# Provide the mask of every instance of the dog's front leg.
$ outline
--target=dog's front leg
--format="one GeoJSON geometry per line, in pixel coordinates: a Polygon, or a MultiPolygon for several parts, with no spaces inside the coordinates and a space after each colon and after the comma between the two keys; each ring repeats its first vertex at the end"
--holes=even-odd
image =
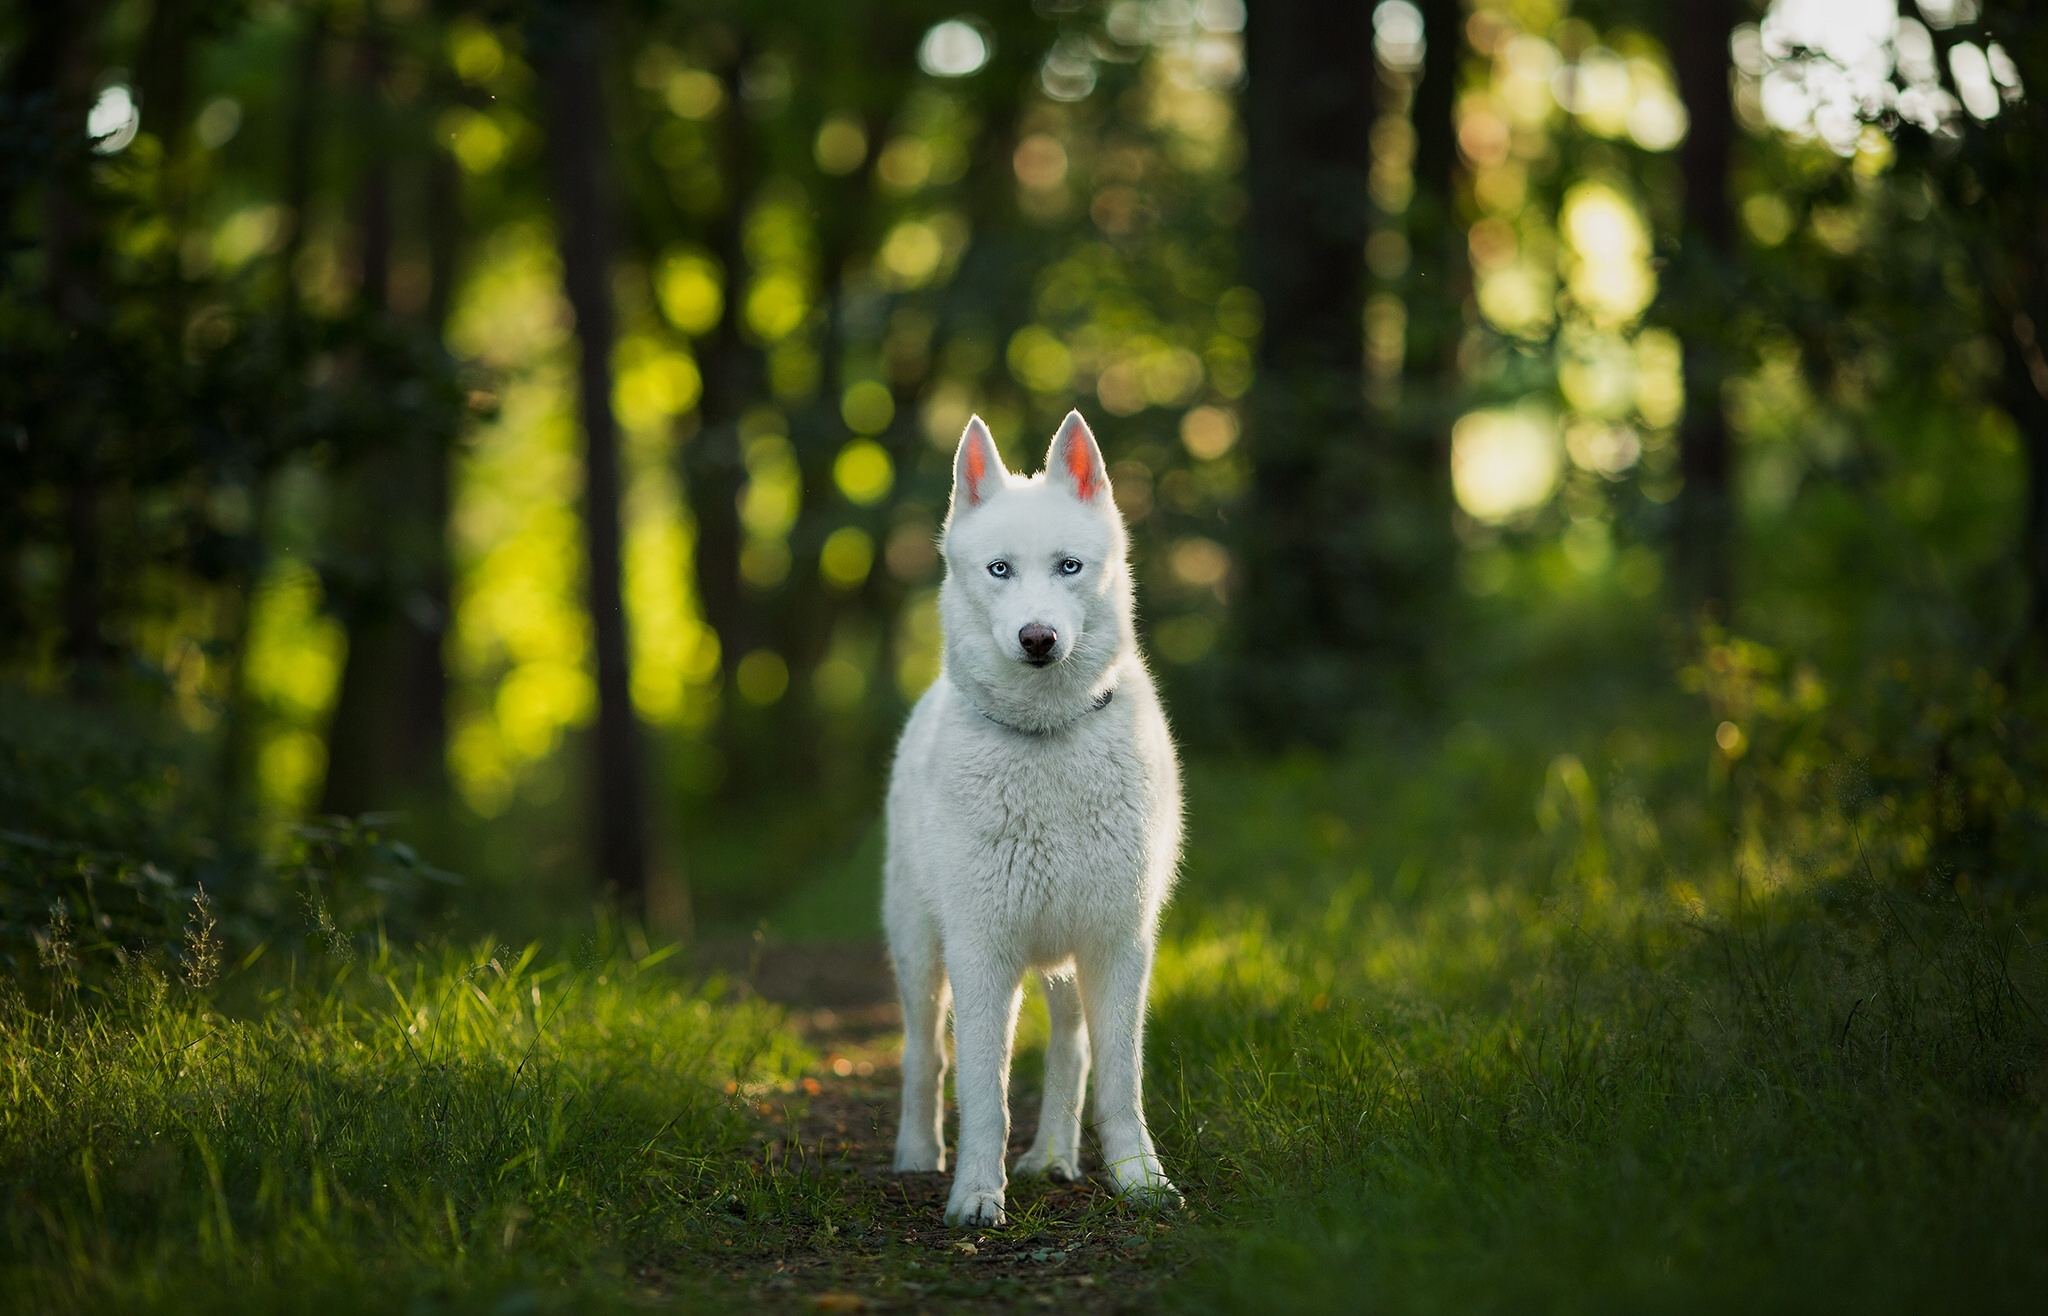
{"type": "Polygon", "coordinates": [[[1067,1181],[1080,1179],[1080,1119],[1089,1066],[1088,1035],[1078,984],[1071,975],[1047,974],[1043,982],[1051,1029],[1046,1051],[1042,1108],[1032,1147],[1016,1164],[1016,1173],[1067,1181]]]}
{"type": "Polygon", "coordinates": [[[1137,939],[1107,947],[1081,962],[1080,985],[1094,1052],[1095,1080],[1094,1103],[1095,1121],[1106,1167],[1120,1195],[1160,1209],[1180,1206],[1181,1196],[1165,1174],[1144,1118],[1142,1095],[1142,1027],[1152,954],[1150,938],[1137,939]]]}
{"type": "Polygon", "coordinates": [[[1001,959],[982,946],[955,948],[948,946],[947,962],[953,986],[957,1097],[959,1121],[955,1177],[945,1215],[947,1224],[965,1227],[998,1226],[1005,1223],[1006,1153],[1009,1129],[1007,1090],[1015,1025],[1021,990],[1021,965],[1001,959]]]}
{"type": "Polygon", "coordinates": [[[899,1129],[893,1167],[896,1172],[944,1171],[943,1126],[944,1029],[949,995],[937,927],[918,909],[892,906],[888,911],[891,947],[904,1021],[903,1082],[899,1129]]]}

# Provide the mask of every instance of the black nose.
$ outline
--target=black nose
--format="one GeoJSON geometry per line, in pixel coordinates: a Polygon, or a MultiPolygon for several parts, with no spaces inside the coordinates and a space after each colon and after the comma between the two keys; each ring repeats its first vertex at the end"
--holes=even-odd
{"type": "Polygon", "coordinates": [[[1048,661],[1057,642],[1057,634],[1054,629],[1039,623],[1030,623],[1019,631],[1019,640],[1028,660],[1036,664],[1048,661]]]}

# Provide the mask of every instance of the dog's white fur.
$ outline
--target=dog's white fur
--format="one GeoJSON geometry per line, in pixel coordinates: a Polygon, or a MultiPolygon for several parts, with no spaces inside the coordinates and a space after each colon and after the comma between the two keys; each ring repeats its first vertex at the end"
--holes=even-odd
{"type": "Polygon", "coordinates": [[[1177,867],[1182,828],[1178,767],[1166,720],[1136,644],[1126,536],[1095,440],[1077,411],[1059,427],[1041,476],[1009,475],[980,417],[970,420],[955,458],[955,490],[941,545],[948,571],[940,593],[944,671],[913,710],[899,745],[889,792],[884,914],[905,1020],[902,1114],[894,1162],[896,1171],[943,1171],[944,1024],[951,997],[957,1057],[958,1151],[946,1222],[969,1227],[1004,1223],[1009,1069],[1024,972],[1041,970],[1051,1021],[1040,1127],[1015,1172],[1071,1180],[1080,1177],[1082,1101],[1092,1063],[1096,1080],[1093,1120],[1108,1171],[1120,1193],[1154,1206],[1178,1205],[1144,1119],[1141,1084],[1142,1028],[1158,919],[1177,867]],[[1030,662],[1020,632],[1033,622],[1057,633],[1048,662],[1030,662]]]}

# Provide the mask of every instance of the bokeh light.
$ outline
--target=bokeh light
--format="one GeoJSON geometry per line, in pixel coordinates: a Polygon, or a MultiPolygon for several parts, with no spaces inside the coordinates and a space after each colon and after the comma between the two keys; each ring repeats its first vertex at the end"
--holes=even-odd
{"type": "Polygon", "coordinates": [[[923,71],[935,77],[956,78],[970,75],[978,71],[987,63],[991,53],[989,39],[973,22],[965,19],[952,19],[937,24],[926,33],[918,48],[918,64],[923,71]]]}
{"type": "Polygon", "coordinates": [[[694,249],[680,247],[661,257],[655,277],[656,292],[662,313],[677,330],[693,336],[701,336],[716,326],[723,312],[723,274],[715,258],[694,249]]]}
{"type": "Polygon", "coordinates": [[[1420,69],[1426,46],[1425,25],[1421,11],[1408,0],[1382,0],[1373,11],[1374,53],[1381,63],[1398,72],[1411,73],[1420,69]]]}
{"type": "Polygon", "coordinates": [[[867,134],[859,119],[851,114],[839,113],[827,117],[821,125],[814,142],[813,153],[820,170],[829,175],[843,175],[855,171],[866,160],[868,145],[867,134]]]}
{"type": "Polygon", "coordinates": [[[1451,457],[1453,487],[1459,506],[1474,519],[1487,524],[1503,524],[1546,503],[1556,490],[1562,466],[1556,423],[1534,407],[1480,410],[1461,417],[1453,427],[1451,457]]]}
{"type": "Polygon", "coordinates": [[[833,474],[835,485],[849,501],[860,506],[874,505],[887,496],[894,482],[894,465],[888,451],[878,443],[868,439],[856,439],[843,446],[834,461],[833,474]]]}
{"type": "Polygon", "coordinates": [[[770,705],[780,700],[789,685],[789,671],[785,659],[773,650],[757,649],[745,654],[735,668],[735,681],[742,700],[757,707],[770,705]]]}
{"type": "Polygon", "coordinates": [[[1657,289],[1650,263],[1649,235],[1634,205],[1611,185],[1598,182],[1576,184],[1567,194],[1560,223],[1572,256],[1568,286],[1576,304],[1602,325],[1621,325],[1633,321],[1649,304],[1657,289]]]}
{"type": "Polygon", "coordinates": [[[95,152],[102,155],[116,154],[124,150],[133,142],[140,127],[140,112],[130,88],[125,84],[116,82],[102,89],[87,115],[86,130],[95,152]]]}

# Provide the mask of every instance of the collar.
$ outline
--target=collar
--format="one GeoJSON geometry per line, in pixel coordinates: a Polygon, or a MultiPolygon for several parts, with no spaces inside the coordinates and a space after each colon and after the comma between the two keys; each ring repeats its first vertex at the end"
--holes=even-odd
{"type": "Polygon", "coordinates": [[[970,707],[989,722],[1019,735],[1042,736],[1069,729],[1084,717],[1107,707],[1112,700],[1115,692],[1114,686],[1104,689],[1082,713],[1062,724],[1042,730],[1034,730],[1021,727],[996,717],[980,706],[959,682],[952,682],[955,690],[970,707]]]}

